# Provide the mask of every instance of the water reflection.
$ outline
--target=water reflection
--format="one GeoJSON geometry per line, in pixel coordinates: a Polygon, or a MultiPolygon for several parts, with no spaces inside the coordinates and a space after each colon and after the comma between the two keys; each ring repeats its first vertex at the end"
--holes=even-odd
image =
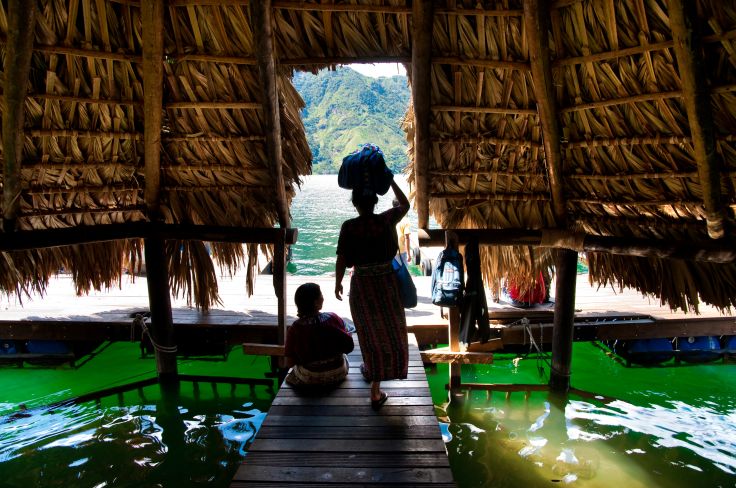
{"type": "Polygon", "coordinates": [[[151,385],[133,398],[118,398],[116,406],[112,397],[79,405],[71,404],[50,408],[23,411],[23,415],[0,416],[0,471],[3,475],[0,487],[57,486],[227,486],[263,420],[271,398],[269,394],[251,396],[247,386],[227,387],[230,395],[194,395],[191,384],[174,383],[170,385],[151,385]],[[142,398],[147,399],[145,403],[133,404],[142,398]]]}
{"type": "Polygon", "coordinates": [[[462,395],[452,395],[438,410],[454,473],[460,487],[481,486],[507,487],[563,485],[604,487],[699,486],[735,486],[736,427],[733,421],[736,412],[720,413],[708,407],[693,407],[676,401],[668,405],[635,406],[618,400],[608,402],[574,395],[557,395],[546,392],[514,393],[507,396],[496,391],[488,397],[486,391],[469,391],[462,395]]]}

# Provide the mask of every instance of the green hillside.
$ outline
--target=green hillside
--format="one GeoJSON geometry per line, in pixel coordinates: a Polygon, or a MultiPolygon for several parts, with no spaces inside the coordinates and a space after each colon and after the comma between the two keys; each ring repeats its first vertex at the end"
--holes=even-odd
{"type": "Polygon", "coordinates": [[[302,113],[307,139],[313,154],[313,174],[336,174],[344,157],[364,143],[370,142],[378,145],[383,151],[387,164],[395,173],[402,170],[407,165],[406,156],[407,145],[401,123],[409,104],[410,94],[406,76],[375,78],[367,77],[349,68],[339,68],[335,71],[323,70],[316,75],[309,73],[297,73],[294,77],[294,85],[305,101],[306,106],[302,113]]]}

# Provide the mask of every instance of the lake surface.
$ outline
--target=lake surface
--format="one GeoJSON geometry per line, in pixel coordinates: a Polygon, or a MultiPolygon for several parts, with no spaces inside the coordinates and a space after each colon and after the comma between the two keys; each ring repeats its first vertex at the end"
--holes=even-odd
{"type": "MultiPolygon", "coordinates": [[[[313,175],[305,178],[304,183],[292,202],[292,226],[298,229],[298,241],[292,248],[292,273],[299,275],[320,275],[334,272],[336,245],[342,223],[351,218],[357,217],[357,213],[350,199],[352,191],[340,188],[337,184],[337,175],[313,175]]],[[[375,212],[380,212],[390,208],[394,197],[393,192],[390,188],[387,194],[380,197],[375,212]]],[[[409,187],[403,175],[396,175],[395,180],[409,198],[409,187]]],[[[407,215],[414,233],[417,229],[417,215],[412,207],[407,215]]],[[[430,228],[437,228],[437,223],[434,219],[430,219],[430,228]]]]}
{"type": "MultiPolygon", "coordinates": [[[[567,486],[616,488],[643,487],[736,487],[736,363],[720,363],[645,368],[627,367],[592,343],[574,344],[571,385],[594,395],[557,397],[541,392],[491,393],[474,389],[456,396],[447,392],[448,366],[428,368],[430,386],[458,487],[508,487],[567,486]]],[[[0,487],[57,486],[92,487],[124,486],[227,487],[264,418],[273,399],[275,385],[264,386],[269,368],[266,358],[246,356],[236,349],[223,361],[179,360],[179,371],[183,374],[252,378],[253,385],[210,382],[182,382],[179,391],[166,391],[155,385],[126,389],[124,385],[155,377],[153,359],[141,359],[137,344],[117,343],[105,346],[75,367],[0,366],[0,487]],[[59,403],[109,387],[121,387],[121,391],[79,403],[59,403]]],[[[335,246],[341,222],[356,215],[347,191],[337,187],[336,176],[309,176],[292,204],[293,225],[299,229],[298,243],[294,246],[292,259],[297,274],[312,275],[334,272],[335,246]]],[[[490,383],[547,384],[550,358],[532,355],[497,355],[494,365],[463,365],[463,382],[490,383]]],[[[392,195],[381,197],[379,209],[390,207],[392,195]]],[[[416,214],[409,215],[416,230],[416,214]]]]}

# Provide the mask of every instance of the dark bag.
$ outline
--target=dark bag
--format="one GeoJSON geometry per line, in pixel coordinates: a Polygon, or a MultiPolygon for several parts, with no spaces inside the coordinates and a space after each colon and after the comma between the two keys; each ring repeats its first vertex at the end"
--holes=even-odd
{"type": "Polygon", "coordinates": [[[436,305],[451,307],[459,306],[463,295],[464,283],[463,256],[456,250],[451,248],[446,248],[438,255],[432,275],[432,303],[436,305]]]}
{"type": "Polygon", "coordinates": [[[404,308],[413,308],[417,306],[417,295],[416,288],[407,267],[401,257],[397,256],[392,260],[392,265],[397,277],[401,299],[404,308]]]}
{"type": "Polygon", "coordinates": [[[370,144],[364,144],[361,149],[350,154],[344,158],[338,174],[338,185],[343,188],[348,189],[367,189],[379,195],[384,195],[390,187],[394,175],[386,165],[382,151],[376,145],[370,144]]]}

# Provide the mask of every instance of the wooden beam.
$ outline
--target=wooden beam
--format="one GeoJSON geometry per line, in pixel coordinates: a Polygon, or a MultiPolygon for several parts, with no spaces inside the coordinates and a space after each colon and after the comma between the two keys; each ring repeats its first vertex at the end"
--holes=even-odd
{"type": "Polygon", "coordinates": [[[550,13],[548,0],[524,0],[524,23],[528,45],[534,91],[542,129],[545,153],[552,203],[552,208],[556,226],[564,229],[567,224],[567,215],[562,174],[562,160],[560,148],[560,138],[561,134],[557,118],[557,107],[549,58],[548,27],[548,20],[550,13]]]}
{"type": "MultiPolygon", "coordinates": [[[[459,364],[492,364],[494,358],[492,353],[484,352],[453,351],[448,347],[442,347],[420,352],[423,361],[429,363],[449,363],[456,366],[459,371],[459,364]]],[[[451,387],[456,388],[463,386],[459,382],[451,387]]],[[[457,381],[460,378],[454,377],[457,381]]]]}
{"type": "Polygon", "coordinates": [[[255,355],[281,356],[285,356],[285,347],[282,345],[269,344],[253,343],[243,343],[242,345],[244,354],[255,355]]]}
{"type": "MultiPolygon", "coordinates": [[[[34,47],[32,51],[50,55],[56,54],[61,55],[74,56],[86,58],[110,60],[115,61],[135,63],[139,63],[143,60],[139,55],[116,52],[104,51],[97,49],[86,49],[60,45],[61,46],[43,45],[39,44],[34,47]]],[[[0,47],[7,46],[8,41],[0,41],[0,47]]]]}
{"type": "MultiPolygon", "coordinates": [[[[431,141],[441,144],[467,144],[471,145],[480,144],[503,145],[538,148],[543,147],[540,143],[524,139],[497,138],[497,137],[477,135],[478,136],[461,136],[439,137],[433,137],[431,141]]],[[[437,175],[440,170],[436,170],[431,173],[437,175]]],[[[497,174],[500,172],[494,171],[489,171],[489,173],[497,174]]],[[[546,176],[545,172],[542,176],[546,176]]]]}
{"type": "MultiPolygon", "coordinates": [[[[522,245],[574,250],[580,252],[600,252],[623,255],[667,259],[681,259],[700,262],[729,263],[736,261],[736,245],[732,242],[702,242],[644,239],[609,236],[598,236],[555,229],[528,230],[524,229],[455,229],[461,244],[476,238],[480,244],[493,245],[522,245]]],[[[444,229],[419,229],[419,246],[442,246],[444,242],[444,229]]]]}
{"type": "Polygon", "coordinates": [[[139,140],[143,138],[143,134],[138,132],[114,131],[84,131],[72,129],[32,129],[24,131],[27,137],[65,137],[88,138],[103,138],[128,139],[139,140]]]}
{"type": "Polygon", "coordinates": [[[208,102],[198,101],[184,101],[180,102],[171,102],[164,105],[164,109],[223,109],[246,110],[259,110],[263,108],[263,105],[255,102],[231,101],[212,101],[208,102]]]}
{"type": "MultiPolygon", "coordinates": [[[[61,95],[42,93],[27,93],[27,98],[56,101],[64,103],[97,104],[95,105],[115,106],[120,105],[142,107],[143,105],[140,100],[134,100],[100,99],[67,95],[61,95]]],[[[4,98],[4,95],[0,95],[0,99],[4,98]]]]}
{"type": "Polygon", "coordinates": [[[485,114],[508,115],[536,115],[538,110],[531,109],[500,107],[485,107],[465,106],[433,105],[430,110],[441,112],[453,112],[474,113],[485,114]]]}
{"type": "MultiPolygon", "coordinates": [[[[72,227],[63,229],[53,229],[33,231],[20,231],[5,235],[0,242],[0,251],[14,251],[55,247],[136,238],[145,238],[157,235],[164,239],[193,240],[212,242],[234,242],[268,244],[274,244],[279,240],[282,229],[272,228],[251,228],[216,226],[204,226],[188,224],[164,224],[144,222],[129,222],[131,223],[72,227]]],[[[283,241],[287,244],[297,243],[298,229],[284,229],[283,241]]]]}
{"type": "Polygon", "coordinates": [[[608,340],[619,339],[626,340],[656,338],[689,337],[694,336],[709,336],[736,335],[736,324],[733,317],[714,317],[712,318],[665,319],[655,319],[654,323],[648,324],[626,322],[614,325],[603,323],[596,327],[596,340],[608,340]]]}
{"type": "Polygon", "coordinates": [[[574,251],[564,250],[558,250],[555,257],[556,273],[555,306],[554,315],[554,327],[552,337],[552,358],[549,384],[551,389],[557,391],[567,391],[570,386],[572,351],[574,324],[577,265],[578,253],[574,251]]]}
{"type": "Polygon", "coordinates": [[[152,237],[144,239],[144,249],[149,305],[151,316],[151,322],[148,328],[151,341],[155,348],[157,371],[160,382],[167,382],[175,379],[177,375],[176,346],[174,334],[169,284],[168,261],[165,251],[165,240],[159,237],[152,237]]]}
{"type": "Polygon", "coordinates": [[[429,161],[431,149],[431,114],[432,94],[431,90],[432,62],[433,8],[433,2],[429,0],[415,0],[412,5],[413,22],[412,31],[413,42],[412,47],[411,86],[414,115],[414,167],[416,188],[415,193],[415,205],[418,216],[418,223],[420,228],[427,228],[429,224],[429,161]]]}
{"type": "Polygon", "coordinates": [[[610,99],[586,103],[582,103],[559,109],[560,114],[564,114],[579,111],[605,108],[618,105],[630,104],[644,102],[651,102],[664,100],[674,98],[681,98],[683,93],[679,90],[673,91],[654,93],[650,93],[610,99]]]}
{"type": "Polygon", "coordinates": [[[142,3],[141,8],[143,46],[144,124],[145,196],[149,217],[157,221],[160,216],[160,173],[161,133],[163,114],[163,53],[164,5],[163,0],[151,0],[142,3]]]}
{"type": "Polygon", "coordinates": [[[253,26],[257,43],[257,56],[262,92],[267,152],[275,188],[279,223],[282,228],[289,228],[289,208],[285,193],[282,162],[281,127],[279,108],[279,98],[275,68],[273,39],[272,0],[263,0],[251,3],[253,26]]]}
{"type": "MultiPolygon", "coordinates": [[[[133,325],[132,319],[126,313],[111,320],[100,321],[84,320],[53,320],[45,319],[23,320],[0,320],[0,337],[6,340],[104,341],[119,342],[140,341],[141,327],[133,325]]],[[[274,323],[250,323],[246,324],[194,322],[190,323],[177,322],[174,327],[174,335],[177,343],[187,343],[199,339],[203,333],[210,335],[220,334],[227,344],[234,346],[250,343],[272,344],[276,339],[276,327],[274,323]]]]}
{"type": "Polygon", "coordinates": [[[726,216],[722,204],[720,170],[720,166],[716,149],[715,131],[711,106],[711,98],[703,58],[702,41],[696,24],[699,19],[694,1],[686,0],[669,0],[670,23],[673,35],[674,49],[677,60],[682,87],[683,100],[687,113],[694,149],[694,158],[697,163],[700,183],[702,190],[708,234],[712,239],[721,239],[725,234],[726,216]]]}
{"type": "Polygon", "coordinates": [[[15,230],[17,213],[20,207],[21,181],[21,166],[23,157],[24,135],[24,109],[34,37],[36,1],[10,0],[8,7],[8,35],[4,63],[4,108],[2,117],[3,171],[2,212],[3,230],[7,233],[15,230]]]}
{"type": "Polygon", "coordinates": [[[445,64],[454,65],[475,67],[483,69],[496,69],[515,70],[527,72],[531,69],[529,63],[521,61],[511,61],[492,59],[469,58],[454,56],[442,56],[440,57],[433,57],[431,63],[434,64],[445,64]]]}

